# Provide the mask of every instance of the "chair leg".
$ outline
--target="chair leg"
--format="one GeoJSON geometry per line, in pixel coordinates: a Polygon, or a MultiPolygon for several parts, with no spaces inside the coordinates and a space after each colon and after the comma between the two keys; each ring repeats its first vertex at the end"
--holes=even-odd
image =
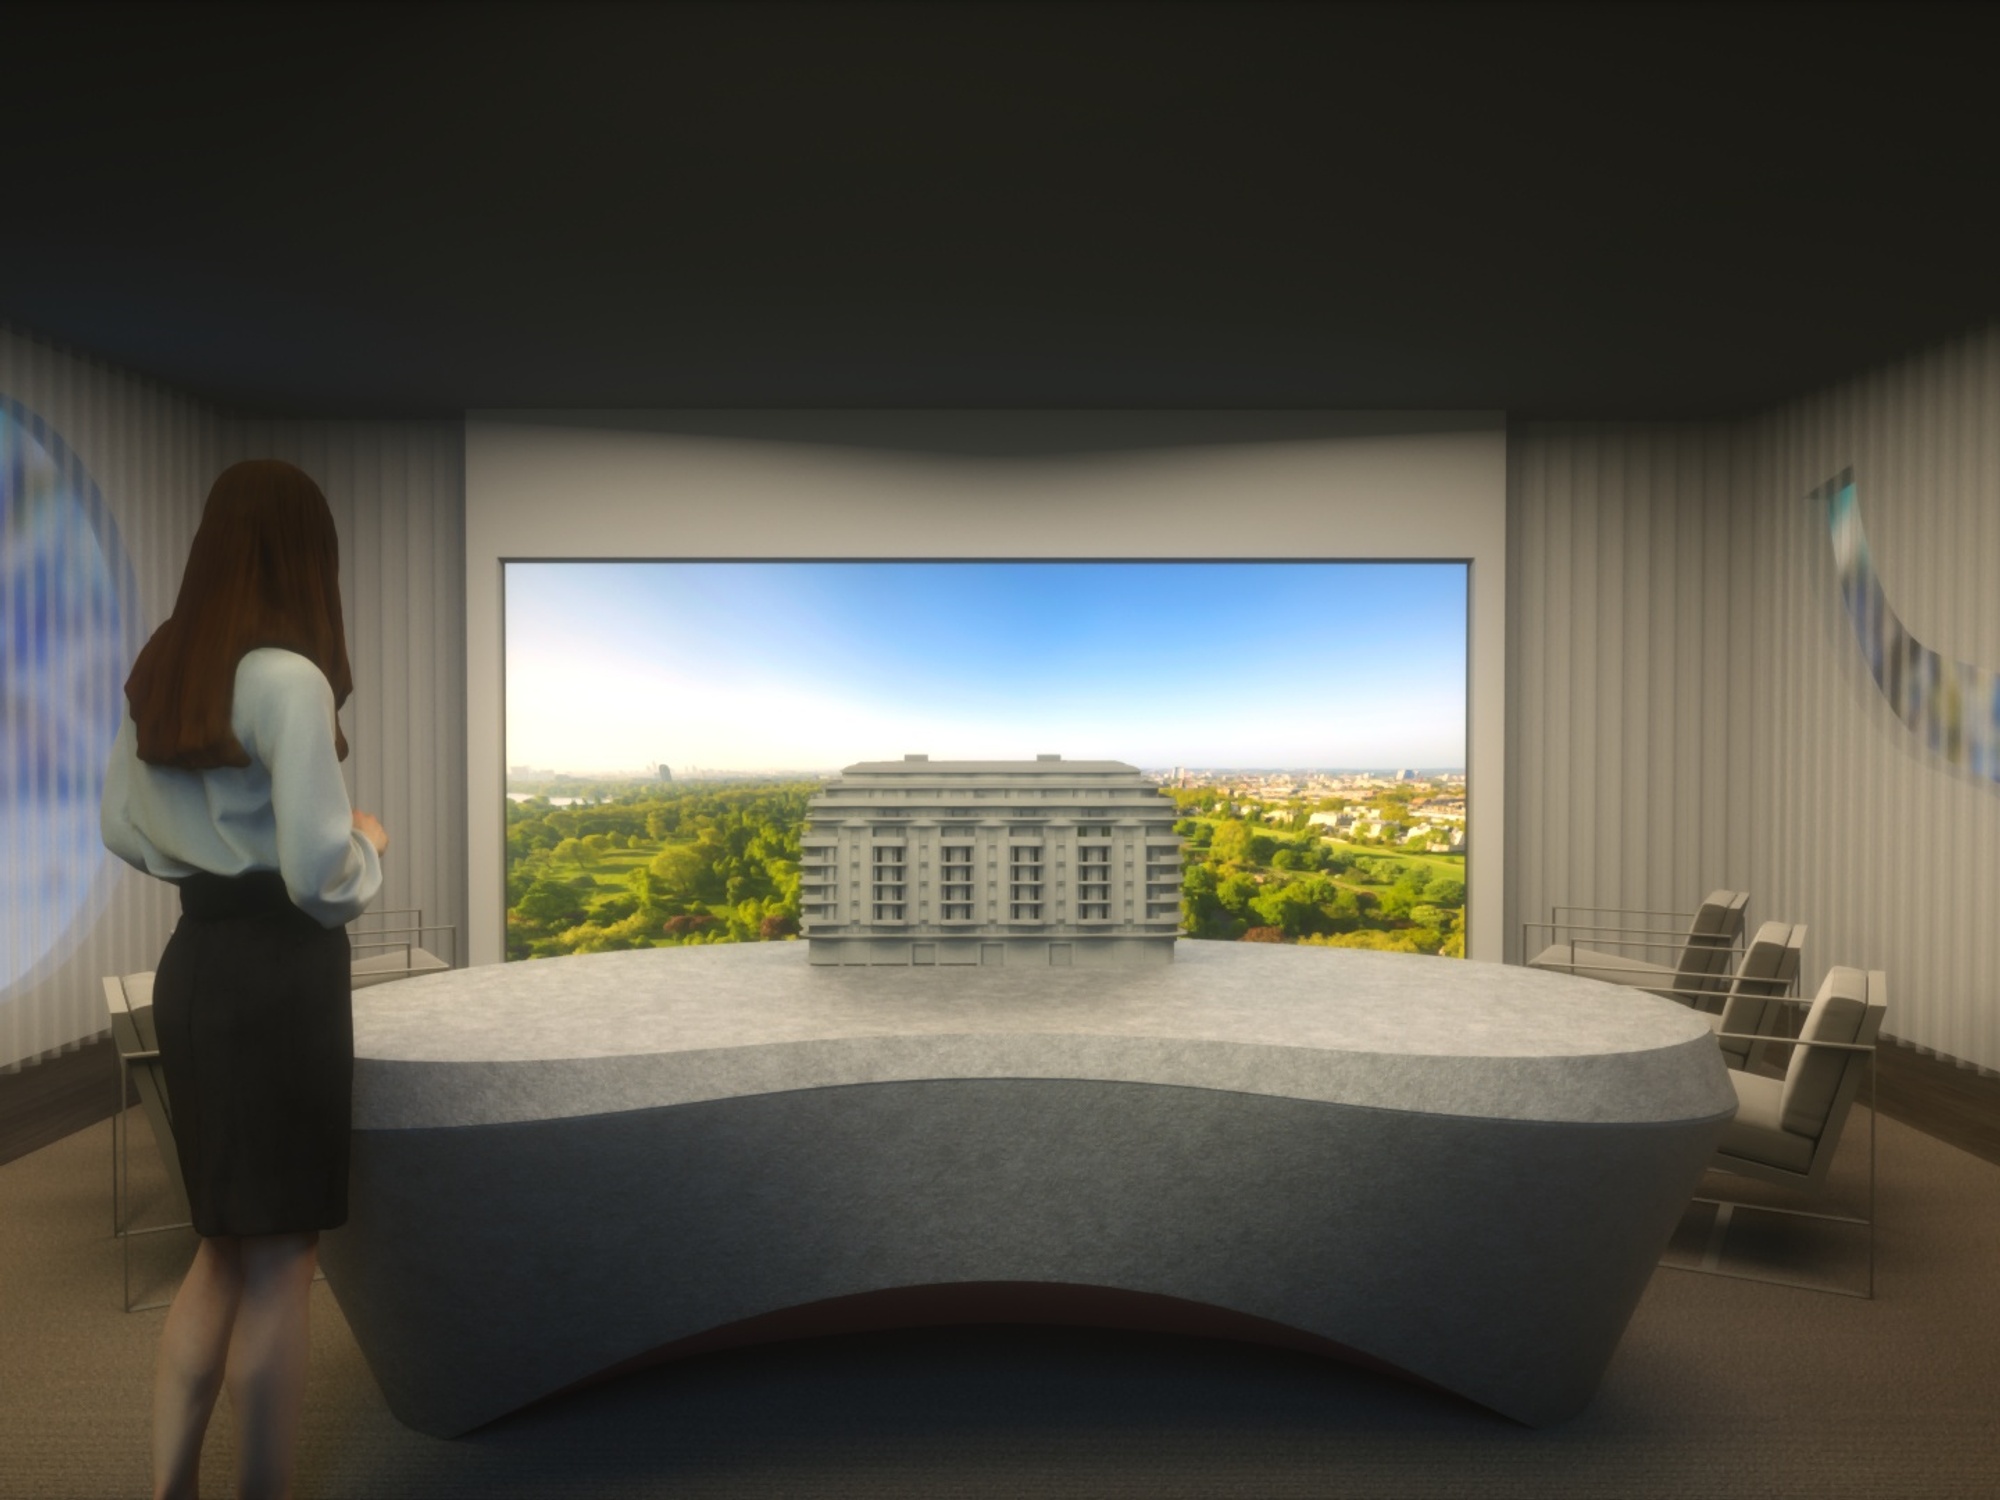
{"type": "Polygon", "coordinates": [[[1878,1167],[1875,1057],[1871,1052],[1867,1060],[1869,1129],[1866,1214],[1859,1216],[1701,1196],[1694,1197],[1689,1202],[1713,1205],[1716,1211],[1700,1262],[1692,1265],[1660,1260],[1662,1268],[1750,1281],[1872,1301],[1875,1294],[1877,1186],[1878,1167]],[[1862,1290],[1784,1277],[1721,1269],[1722,1246],[1738,1209],[1863,1227],[1865,1234],[1865,1276],[1862,1290]]]}
{"type": "Polygon", "coordinates": [[[1715,1215],[1699,1269],[1707,1273],[1720,1274],[1720,1258],[1724,1240],[1736,1205],[1729,1202],[1718,1202],[1715,1215]]]}
{"type": "Polygon", "coordinates": [[[1845,1215],[1699,1196],[1689,1202],[1715,1206],[1716,1214],[1700,1264],[1685,1264],[1661,1260],[1661,1268],[1763,1283],[1866,1300],[1874,1298],[1874,1243],[1872,1208],[1869,1216],[1845,1215]],[[1786,1277],[1721,1269],[1720,1259],[1724,1241],[1736,1210],[1765,1213],[1863,1227],[1867,1234],[1867,1272],[1863,1290],[1786,1277]]]}
{"type": "Polygon", "coordinates": [[[1878,1111],[1876,1060],[1876,1052],[1872,1050],[1867,1055],[1868,1108],[1869,1112],[1869,1151],[1867,1229],[1867,1298],[1872,1300],[1874,1293],[1876,1244],[1875,1233],[1877,1178],[1877,1125],[1878,1111]]]}
{"type": "Polygon", "coordinates": [[[117,1237],[122,1227],[122,1212],[119,1173],[120,1163],[120,1143],[127,1084],[127,1065],[121,1052],[118,1059],[117,1104],[112,1115],[111,1148],[111,1198],[113,1218],[112,1233],[117,1237]]]}

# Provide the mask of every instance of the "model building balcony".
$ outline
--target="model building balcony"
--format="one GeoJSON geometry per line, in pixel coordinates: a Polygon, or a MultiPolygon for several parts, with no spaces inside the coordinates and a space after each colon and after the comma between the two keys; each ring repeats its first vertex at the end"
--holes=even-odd
{"type": "Polygon", "coordinates": [[[914,755],[901,762],[869,762],[849,767],[815,796],[809,810],[801,883],[802,899],[845,913],[845,924],[815,928],[812,963],[894,963],[900,950],[910,963],[990,964],[997,941],[1012,962],[1117,964],[1170,961],[1174,929],[1143,918],[1148,896],[1178,909],[1179,843],[1164,833],[1173,807],[1134,767],[1117,762],[1073,762],[1046,755],[1033,761],[935,762],[914,755]],[[857,836],[868,844],[858,869],[846,864],[857,836]],[[1135,877],[1134,863],[1161,882],[1157,892],[1135,877]],[[846,901],[856,895],[873,898],[852,911],[846,901]]]}

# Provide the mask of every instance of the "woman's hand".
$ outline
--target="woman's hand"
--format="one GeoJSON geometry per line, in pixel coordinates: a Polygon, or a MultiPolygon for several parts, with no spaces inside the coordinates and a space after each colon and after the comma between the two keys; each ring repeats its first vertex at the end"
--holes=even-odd
{"type": "Polygon", "coordinates": [[[380,821],[371,814],[355,810],[352,814],[353,827],[361,833],[374,848],[378,856],[385,854],[389,845],[389,838],[380,821]]]}

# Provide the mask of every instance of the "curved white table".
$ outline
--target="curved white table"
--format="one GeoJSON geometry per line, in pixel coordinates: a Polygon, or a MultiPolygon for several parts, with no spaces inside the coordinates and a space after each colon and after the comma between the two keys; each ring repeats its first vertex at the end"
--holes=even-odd
{"type": "Polygon", "coordinates": [[[620,1367],[724,1344],[840,1328],[1023,1317],[1197,1330],[1293,1343],[1392,1368],[1536,1425],[1574,1414],[1590,1397],[1736,1100],[1707,1025],[1684,1007],[1589,980],[1465,961],[1287,946],[1182,942],[1171,967],[1128,970],[809,968],[802,942],[628,952],[458,971],[357,993],[352,1217],[321,1241],[326,1274],[395,1414],[417,1430],[451,1436],[620,1367]]]}

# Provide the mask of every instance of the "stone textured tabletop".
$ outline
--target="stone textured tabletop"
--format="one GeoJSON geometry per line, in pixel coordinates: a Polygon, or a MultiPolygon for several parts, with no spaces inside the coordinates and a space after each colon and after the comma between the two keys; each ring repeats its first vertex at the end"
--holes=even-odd
{"type": "Polygon", "coordinates": [[[1703,1017],[1668,1001],[1580,978],[1487,963],[1355,950],[1181,941],[1173,964],[1120,971],[1036,968],[810,968],[804,942],[646,950],[465,969],[356,993],[355,1128],[390,1130],[551,1120],[798,1090],[946,1078],[1063,1078],[1170,1085],[1475,1118],[1608,1124],[1700,1120],[1729,1114],[1736,1100],[1703,1017]]]}

